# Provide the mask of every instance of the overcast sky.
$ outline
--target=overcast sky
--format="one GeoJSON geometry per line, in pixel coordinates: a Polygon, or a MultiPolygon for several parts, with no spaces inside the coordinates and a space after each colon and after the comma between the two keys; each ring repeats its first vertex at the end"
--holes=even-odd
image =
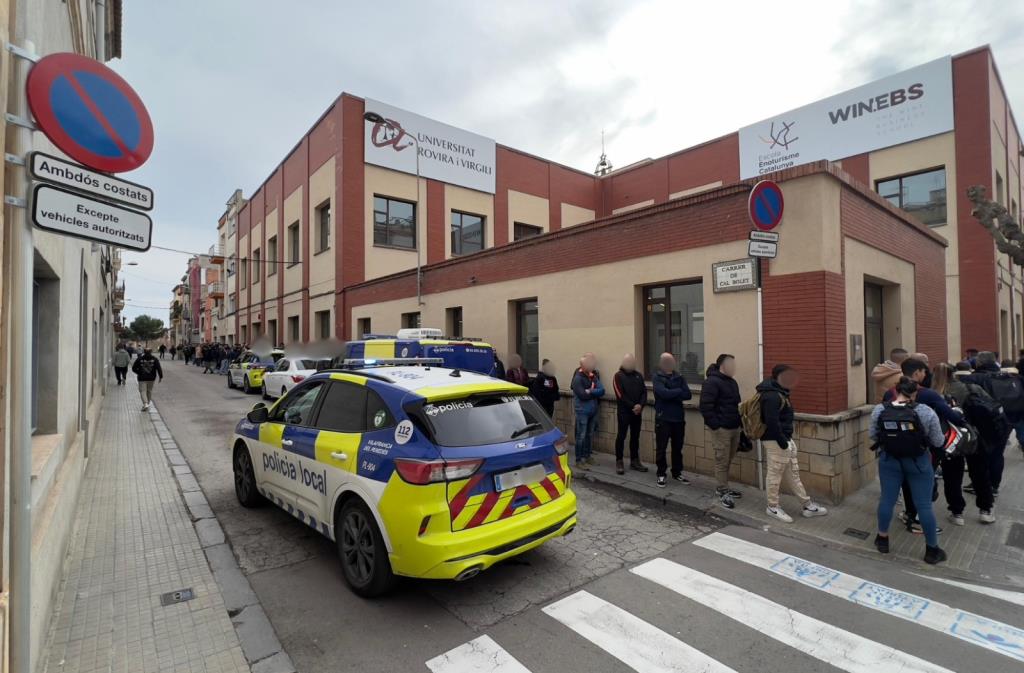
{"type": "MultiPolygon", "coordinates": [[[[202,253],[216,240],[216,222],[235,187],[249,196],[341,91],[373,98],[494,138],[498,142],[591,172],[599,158],[601,130],[606,132],[607,154],[616,167],[663,154],[722,135],[764,118],[948,54],[989,43],[1019,119],[1024,113],[1024,2],[977,0],[969,2],[840,1],[687,3],[669,0],[391,1],[383,4],[318,0],[124,0],[123,57],[112,65],[135,87],[150,110],[157,138],[150,162],[125,177],[155,188],[154,244],[202,253]]],[[[154,249],[145,254],[125,254],[140,265],[125,268],[127,319],[146,312],[166,321],[171,289],[184,273],[188,256],[154,249]]]]}

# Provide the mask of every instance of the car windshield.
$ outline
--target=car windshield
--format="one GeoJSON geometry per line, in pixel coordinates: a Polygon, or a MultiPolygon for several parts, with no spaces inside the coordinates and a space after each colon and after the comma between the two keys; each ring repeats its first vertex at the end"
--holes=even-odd
{"type": "Polygon", "coordinates": [[[313,370],[320,371],[331,367],[331,359],[321,359],[317,360],[311,359],[302,359],[296,362],[296,368],[299,370],[313,370]]]}
{"type": "Polygon", "coordinates": [[[493,444],[531,437],[547,432],[555,427],[545,412],[532,397],[525,395],[488,395],[424,404],[422,410],[423,416],[429,425],[434,440],[438,445],[456,447],[493,444]]]}

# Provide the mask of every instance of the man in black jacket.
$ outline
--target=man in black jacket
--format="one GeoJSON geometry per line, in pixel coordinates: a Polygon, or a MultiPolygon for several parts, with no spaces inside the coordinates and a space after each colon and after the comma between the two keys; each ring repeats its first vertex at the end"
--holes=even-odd
{"type": "Polygon", "coordinates": [[[643,465],[639,458],[639,438],[642,422],[642,412],[647,400],[647,390],[643,375],[635,370],[635,358],[633,354],[626,354],[619,369],[613,377],[613,385],[617,402],[617,433],[615,442],[616,462],[616,470],[619,475],[624,474],[624,444],[627,431],[630,435],[630,468],[640,472],[647,472],[648,468],[643,465]]]}
{"type": "Polygon", "coordinates": [[[665,352],[659,358],[658,369],[652,377],[655,401],[655,450],[658,487],[665,487],[668,464],[666,457],[666,449],[671,441],[671,471],[673,479],[683,484],[690,483],[683,473],[683,450],[685,435],[685,416],[684,401],[692,399],[692,393],[685,379],[676,369],[676,361],[673,354],[665,352]]]}
{"type": "Polygon", "coordinates": [[[531,394],[553,419],[554,413],[554,405],[561,398],[557,379],[555,375],[554,366],[548,358],[542,361],[541,369],[529,385],[531,394]]]}
{"type": "Polygon", "coordinates": [[[706,426],[709,428],[715,461],[716,492],[723,506],[732,510],[735,505],[733,500],[742,496],[741,492],[729,488],[728,483],[729,470],[738,448],[741,434],[741,418],[738,407],[741,401],[739,387],[734,378],[736,365],[734,356],[727,354],[720,354],[715,363],[709,366],[700,396],[700,410],[706,426]]]}
{"type": "Polygon", "coordinates": [[[141,398],[143,403],[142,411],[147,412],[152,402],[152,392],[157,376],[162,382],[163,374],[159,360],[152,355],[152,350],[147,347],[142,355],[137,358],[132,366],[132,371],[136,374],[141,398]]]}

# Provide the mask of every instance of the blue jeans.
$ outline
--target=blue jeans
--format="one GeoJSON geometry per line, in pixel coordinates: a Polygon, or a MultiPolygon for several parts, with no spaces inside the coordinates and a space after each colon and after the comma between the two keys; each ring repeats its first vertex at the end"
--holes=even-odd
{"type": "Polygon", "coordinates": [[[928,452],[916,458],[894,458],[881,451],[878,465],[881,493],[877,511],[879,533],[888,534],[896,502],[904,479],[909,483],[914,503],[917,509],[918,519],[923,529],[928,547],[938,547],[937,525],[932,504],[932,492],[934,481],[934,473],[928,452]]]}
{"type": "Polygon", "coordinates": [[[584,412],[577,412],[575,423],[575,460],[578,462],[591,456],[593,435],[596,431],[597,427],[597,412],[588,415],[584,412]]]}

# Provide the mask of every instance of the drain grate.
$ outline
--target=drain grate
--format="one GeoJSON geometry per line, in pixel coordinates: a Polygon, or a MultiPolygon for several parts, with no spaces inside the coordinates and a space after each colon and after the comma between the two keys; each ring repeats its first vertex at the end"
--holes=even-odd
{"type": "Polygon", "coordinates": [[[1006,545],[1024,549],[1024,524],[1020,523],[1013,523],[1007,536],[1006,545]]]}
{"type": "Polygon", "coordinates": [[[194,592],[192,588],[187,588],[183,589],[161,594],[160,601],[162,606],[167,606],[192,600],[195,596],[194,592]]]}
{"type": "Polygon", "coordinates": [[[857,538],[861,540],[866,540],[870,535],[869,531],[864,531],[859,529],[851,528],[846,528],[843,532],[843,534],[849,536],[857,538]]]}

